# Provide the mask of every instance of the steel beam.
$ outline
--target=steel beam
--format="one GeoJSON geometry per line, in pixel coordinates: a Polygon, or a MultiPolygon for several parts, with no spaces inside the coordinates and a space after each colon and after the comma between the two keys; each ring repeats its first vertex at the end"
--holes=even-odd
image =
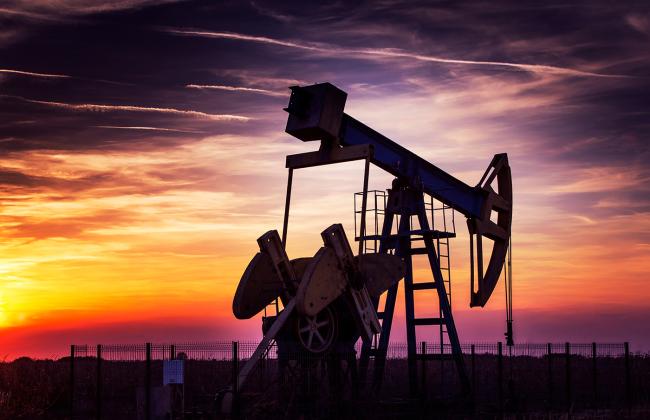
{"type": "Polygon", "coordinates": [[[421,189],[438,200],[452,207],[467,217],[480,217],[486,194],[480,189],[468,185],[367,126],[347,114],[343,114],[339,136],[340,144],[344,146],[372,145],[374,149],[372,163],[399,178],[410,181],[415,189],[421,189]]]}

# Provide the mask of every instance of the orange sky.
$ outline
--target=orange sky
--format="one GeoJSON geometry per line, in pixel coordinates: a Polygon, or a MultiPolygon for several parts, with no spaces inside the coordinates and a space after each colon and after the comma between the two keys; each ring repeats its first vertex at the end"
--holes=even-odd
{"type": "MultiPolygon", "coordinates": [[[[236,321],[230,312],[231,299],[240,275],[256,249],[256,238],[268,229],[280,229],[286,172],[283,166],[283,153],[314,149],[312,144],[298,143],[279,131],[278,140],[229,137],[209,137],[193,145],[163,152],[63,154],[59,153],[24,155],[22,161],[2,160],[2,165],[39,177],[54,177],[74,181],[97,172],[114,173],[132,181],[62,197],[47,191],[25,195],[24,191],[6,192],[3,227],[5,232],[1,270],[5,282],[0,295],[0,318],[4,340],[11,342],[12,333],[63,329],[72,341],[75,329],[92,330],[96,325],[155,322],[172,325],[168,340],[173,340],[178,332],[175,323],[213,324],[209,338],[251,338],[259,334],[257,322],[236,321]],[[142,194],[137,191],[144,182],[150,188],[165,182],[142,175],[163,168],[196,164],[211,171],[206,185],[222,185],[219,191],[172,187],[162,193],[142,194]],[[223,180],[239,171],[252,177],[251,183],[233,190],[223,180]],[[20,220],[21,228],[15,230],[13,220],[20,220]]],[[[569,182],[554,183],[525,175],[525,163],[511,156],[516,201],[513,233],[515,318],[520,309],[556,313],[568,311],[590,312],[598,308],[643,308],[648,295],[643,278],[649,267],[650,245],[629,242],[639,228],[650,229],[650,220],[637,214],[623,215],[597,221],[580,214],[561,210],[543,203],[578,188],[612,188],[625,179],[601,187],[597,170],[583,172],[569,182]]],[[[360,189],[362,168],[358,162],[331,167],[301,170],[296,173],[291,213],[288,253],[292,257],[312,255],[320,245],[319,232],[331,223],[342,222],[352,237],[352,194],[360,189]]],[[[455,215],[459,237],[452,242],[453,308],[467,310],[469,292],[467,235],[463,216],[455,215]]],[[[375,168],[371,173],[371,187],[383,188],[391,180],[375,168]]],[[[482,337],[500,337],[502,325],[488,317],[490,328],[482,337]]],[[[503,293],[500,285],[487,309],[502,310],[503,293]]],[[[474,171],[455,173],[468,183],[479,178],[480,166],[474,171]]],[[[376,127],[382,126],[381,117],[373,119],[370,110],[363,120],[376,127]]],[[[473,309],[468,323],[481,323],[481,309],[473,309]]],[[[118,332],[95,339],[120,340],[118,332]]],[[[525,338],[535,342],[534,332],[526,331],[525,338]]],[[[415,276],[431,276],[422,267],[415,276]]],[[[485,150],[484,165],[493,151],[485,150]]],[[[592,330],[593,339],[599,339],[598,330],[592,330]]],[[[420,302],[417,308],[424,311],[427,305],[420,302]]],[[[145,326],[140,336],[147,338],[145,326]]],[[[440,160],[453,160],[452,154],[440,160]]]]}

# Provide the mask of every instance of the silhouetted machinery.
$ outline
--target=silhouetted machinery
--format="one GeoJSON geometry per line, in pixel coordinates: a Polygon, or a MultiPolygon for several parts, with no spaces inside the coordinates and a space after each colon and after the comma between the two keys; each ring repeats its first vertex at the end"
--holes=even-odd
{"type": "MultiPolygon", "coordinates": [[[[511,174],[506,153],[495,155],[477,186],[469,186],[343,112],[347,94],[329,83],[291,88],[286,132],[303,141],[321,141],[318,151],[287,156],[288,181],[282,237],[275,231],[269,231],[258,239],[259,251],[248,265],[235,294],[232,312],[240,319],[251,318],[279,298],[283,306],[276,316],[264,318],[263,327],[264,337],[253,355],[241,369],[235,385],[240,390],[254,366],[276,341],[279,360],[296,354],[325,355],[332,352],[354,353],[354,345],[361,337],[362,345],[359,366],[363,375],[372,358],[375,386],[380,383],[386,358],[399,282],[403,278],[404,288],[410,389],[413,393],[418,387],[416,361],[421,358],[448,358],[454,361],[464,390],[469,391],[469,383],[451,310],[448,279],[442,274],[449,266],[441,267],[441,261],[449,256],[448,239],[456,233],[434,228],[433,215],[434,210],[455,210],[466,217],[470,236],[471,290],[470,307],[485,306],[500,277],[509,248],[512,216],[512,193],[511,174]],[[323,245],[313,257],[290,260],[285,252],[293,173],[297,169],[346,162],[355,160],[365,161],[363,188],[359,212],[358,255],[354,256],[342,226],[336,223],[322,232],[323,245]],[[395,176],[391,188],[381,198],[381,229],[368,233],[367,228],[369,163],[395,176]],[[440,354],[427,354],[417,349],[416,328],[434,326],[440,330],[440,354]],[[439,317],[415,317],[415,292],[427,290],[437,292],[439,317]],[[413,258],[416,254],[426,256],[432,275],[432,281],[414,281],[413,258]],[[487,241],[492,243],[488,261],[484,246],[487,241]],[[373,241],[376,246],[368,253],[367,241],[373,241]],[[445,337],[451,352],[443,352],[445,337]],[[386,292],[382,309],[380,296],[386,292]],[[433,199],[442,205],[434,209],[433,199]]],[[[508,343],[512,342],[511,320],[509,315],[506,336],[508,343]]],[[[374,208],[377,213],[377,191],[374,208]]],[[[227,397],[223,405],[231,404],[227,397]]]]}

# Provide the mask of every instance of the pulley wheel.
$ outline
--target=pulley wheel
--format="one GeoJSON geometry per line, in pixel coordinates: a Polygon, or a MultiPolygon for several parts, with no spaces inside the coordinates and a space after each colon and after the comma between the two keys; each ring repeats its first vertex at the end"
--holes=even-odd
{"type": "Polygon", "coordinates": [[[327,351],[332,345],[336,337],[337,329],[336,317],[330,307],[326,307],[314,316],[302,315],[298,317],[297,328],[297,335],[303,347],[311,353],[321,353],[327,351]]]}

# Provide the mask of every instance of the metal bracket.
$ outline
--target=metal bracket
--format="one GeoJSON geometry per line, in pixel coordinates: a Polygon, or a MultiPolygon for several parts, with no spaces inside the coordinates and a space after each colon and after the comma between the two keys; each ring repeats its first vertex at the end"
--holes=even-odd
{"type": "Polygon", "coordinates": [[[276,273],[283,283],[285,289],[283,294],[281,295],[283,303],[286,305],[292,295],[294,296],[300,282],[297,280],[292,266],[281,241],[277,230],[271,230],[260,237],[257,241],[261,252],[267,254],[271,259],[272,264],[276,271],[276,273]]]}
{"type": "Polygon", "coordinates": [[[358,280],[356,281],[351,281],[350,293],[352,298],[351,302],[354,309],[352,312],[363,336],[364,340],[371,340],[373,335],[381,331],[381,327],[373,304],[366,289],[365,284],[354,285],[355,282],[360,283],[361,276],[356,266],[353,254],[343,228],[341,224],[334,224],[321,233],[325,246],[333,249],[342,267],[348,274],[348,278],[358,280]]]}
{"type": "Polygon", "coordinates": [[[372,158],[373,154],[373,149],[372,145],[364,144],[364,145],[324,148],[317,151],[291,155],[286,156],[286,168],[295,169],[325,165],[372,158]]]}

